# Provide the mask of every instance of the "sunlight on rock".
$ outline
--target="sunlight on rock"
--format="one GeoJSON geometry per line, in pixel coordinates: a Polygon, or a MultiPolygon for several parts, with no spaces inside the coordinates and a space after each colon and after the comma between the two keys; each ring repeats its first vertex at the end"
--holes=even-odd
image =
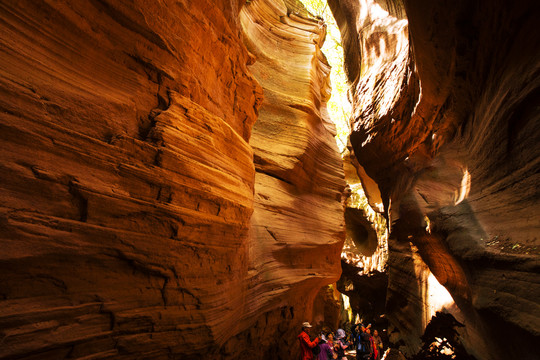
{"type": "Polygon", "coordinates": [[[426,317],[430,319],[434,316],[437,311],[441,311],[443,309],[451,307],[455,303],[452,297],[446,288],[440,284],[433,274],[434,273],[430,273],[427,282],[427,290],[425,298],[428,306],[429,312],[426,317]]]}
{"type": "Polygon", "coordinates": [[[446,345],[447,339],[445,338],[437,338],[436,336],[435,340],[437,340],[435,342],[431,344],[431,346],[437,349],[439,353],[445,355],[450,356],[454,354],[454,350],[450,347],[446,345]]]}
{"type": "MultiPolygon", "coordinates": [[[[400,94],[400,85],[403,77],[407,70],[406,65],[409,54],[408,23],[407,19],[398,19],[392,16],[373,0],[361,0],[360,12],[357,19],[358,27],[364,33],[368,35],[376,32],[377,29],[385,29],[388,35],[384,37],[372,36],[362,36],[362,45],[363,50],[360,79],[355,90],[357,93],[370,94],[374,96],[364,96],[355,106],[354,118],[359,118],[360,114],[369,113],[373,116],[365,117],[355,125],[366,129],[372,127],[375,120],[379,119],[390,112],[400,94]],[[376,90],[380,82],[381,74],[385,74],[385,80],[384,91],[376,90]],[[368,112],[368,108],[374,110],[368,112]]],[[[376,134],[371,132],[363,142],[363,146],[370,142],[376,134]]]]}
{"type": "Polygon", "coordinates": [[[471,177],[469,172],[466,168],[465,170],[464,168],[463,177],[461,181],[461,185],[459,193],[459,196],[455,203],[455,205],[457,205],[463,201],[468,195],[470,190],[471,184],[471,177]]]}
{"type": "Polygon", "coordinates": [[[429,233],[431,233],[431,222],[428,216],[424,216],[424,220],[426,223],[426,231],[429,233]]]}
{"type": "Polygon", "coordinates": [[[411,243],[412,255],[414,263],[414,270],[421,289],[421,297],[423,305],[422,312],[422,328],[426,327],[436,313],[436,312],[451,309],[454,305],[454,300],[446,288],[442,286],[429,269],[419,254],[417,247],[411,243]]]}
{"type": "Polygon", "coordinates": [[[341,294],[343,303],[343,307],[346,312],[348,317],[348,321],[352,321],[353,316],[353,312],[350,304],[350,300],[348,296],[343,294],[341,294]]]}
{"type": "Polygon", "coordinates": [[[349,90],[349,86],[344,69],[344,58],[340,32],[326,1],[320,0],[302,0],[302,2],[312,14],[324,21],[326,28],[326,37],[323,45],[321,49],[332,69],[330,75],[332,94],[327,104],[328,112],[332,121],[336,127],[336,141],[339,148],[342,153],[346,147],[350,130],[349,120],[351,112],[351,105],[348,99],[347,94],[349,90]]]}

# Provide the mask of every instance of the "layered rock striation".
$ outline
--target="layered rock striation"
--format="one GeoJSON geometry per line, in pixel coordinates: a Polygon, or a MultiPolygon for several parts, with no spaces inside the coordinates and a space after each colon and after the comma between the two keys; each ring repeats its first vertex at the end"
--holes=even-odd
{"type": "Polygon", "coordinates": [[[325,32],[309,15],[294,15],[298,3],[253,1],[240,12],[243,2],[231,1],[98,1],[25,1],[0,3],[0,95],[1,186],[0,207],[0,358],[41,359],[76,358],[94,359],[171,358],[263,358],[271,339],[288,341],[312,312],[310,305],[320,287],[339,278],[339,251],[344,233],[340,196],[343,174],[323,107],[328,94],[327,67],[319,48],[325,32]],[[288,43],[284,54],[256,52],[249,38],[266,38],[288,43]],[[255,59],[261,65],[248,69],[255,59]],[[265,72],[275,78],[265,82],[265,72]],[[259,15],[247,15],[263,7],[259,15]],[[297,75],[295,65],[305,70],[297,75]]]}
{"type": "Polygon", "coordinates": [[[262,91],[247,69],[248,56],[235,19],[238,9],[227,3],[217,6],[212,2],[153,4],[103,1],[58,3],[27,1],[2,3],[2,71],[1,82],[2,132],[2,196],[1,305],[2,358],[84,358],[131,358],[135,357],[166,358],[172,354],[191,356],[218,348],[243,309],[250,217],[252,212],[254,167],[248,139],[262,91]]]}
{"type": "Polygon", "coordinates": [[[418,339],[426,325],[427,281],[431,272],[450,293],[456,303],[445,307],[465,326],[458,330],[466,350],[479,359],[502,359],[510,354],[517,358],[533,358],[537,352],[534,345],[540,335],[540,288],[538,234],[540,227],[538,181],[539,141],[538,96],[540,85],[540,38],[536,29],[535,4],[531,1],[512,3],[500,1],[474,3],[463,2],[331,0],[330,5],[338,21],[346,50],[346,64],[351,85],[354,110],[351,143],[360,166],[359,173],[366,175],[378,185],[390,223],[389,287],[387,301],[388,318],[393,327],[395,342],[402,340],[402,351],[411,356],[419,347],[418,339]]]}
{"type": "Polygon", "coordinates": [[[321,49],[326,33],[325,25],[306,11],[299,0],[278,1],[260,0],[251,2],[243,8],[240,18],[247,47],[255,61],[250,70],[263,88],[265,97],[249,143],[253,147],[256,172],[254,210],[250,225],[255,240],[250,245],[250,295],[256,311],[275,309],[286,304],[288,313],[293,313],[295,317],[283,317],[281,312],[269,314],[264,325],[282,332],[279,338],[264,339],[274,350],[267,356],[288,359],[299,351],[296,337],[301,319],[312,320],[318,326],[334,322],[340,309],[335,306],[336,299],[323,293],[319,294],[318,307],[314,309],[312,305],[320,288],[339,279],[341,271],[339,259],[345,235],[342,196],[345,185],[342,163],[334,137],[335,129],[326,111],[326,104],[331,92],[329,80],[330,67],[321,49]]]}

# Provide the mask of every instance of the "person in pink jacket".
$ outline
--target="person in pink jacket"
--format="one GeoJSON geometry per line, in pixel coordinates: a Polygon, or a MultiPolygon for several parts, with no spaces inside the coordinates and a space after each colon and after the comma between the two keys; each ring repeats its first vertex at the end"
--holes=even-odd
{"type": "Polygon", "coordinates": [[[333,350],[332,346],[328,344],[323,334],[322,336],[321,334],[319,348],[320,346],[320,352],[318,356],[318,360],[328,360],[337,359],[337,355],[333,350]]]}

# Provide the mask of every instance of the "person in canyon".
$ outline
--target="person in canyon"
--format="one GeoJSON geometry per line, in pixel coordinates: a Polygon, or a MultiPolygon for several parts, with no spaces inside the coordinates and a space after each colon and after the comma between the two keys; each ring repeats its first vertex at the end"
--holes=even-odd
{"type": "Polygon", "coordinates": [[[320,343],[319,348],[320,346],[320,352],[317,358],[319,360],[326,360],[335,359],[337,358],[337,354],[333,352],[333,347],[328,344],[327,340],[323,334],[320,338],[320,343]]]}
{"type": "Polygon", "coordinates": [[[327,342],[329,345],[329,346],[333,348],[334,346],[334,334],[333,332],[329,332],[328,334],[327,332],[327,342]]]}
{"type": "Polygon", "coordinates": [[[380,360],[382,355],[383,343],[381,338],[379,335],[377,330],[375,329],[373,332],[373,337],[372,335],[373,340],[374,356],[374,360],[380,360]]]}
{"type": "Polygon", "coordinates": [[[345,351],[349,346],[350,345],[346,340],[346,335],[344,330],[342,329],[338,329],[336,335],[336,340],[334,344],[334,350],[337,354],[337,359],[342,360],[347,360],[346,356],[345,355],[345,351]]]}
{"type": "Polygon", "coordinates": [[[378,352],[374,345],[374,340],[372,335],[371,334],[371,327],[370,329],[369,327],[365,329],[365,333],[367,338],[369,354],[369,359],[375,359],[376,355],[377,357],[378,352]]]}
{"type": "Polygon", "coordinates": [[[363,360],[372,359],[374,353],[372,345],[372,338],[370,332],[371,323],[366,328],[360,323],[356,328],[356,334],[355,338],[356,342],[356,360],[363,360]]]}
{"type": "Polygon", "coordinates": [[[300,360],[313,360],[314,356],[312,350],[316,346],[319,344],[320,338],[318,337],[311,341],[309,334],[311,327],[312,327],[309,322],[304,322],[302,325],[302,330],[298,337],[300,344],[301,353],[300,354],[300,360]]]}

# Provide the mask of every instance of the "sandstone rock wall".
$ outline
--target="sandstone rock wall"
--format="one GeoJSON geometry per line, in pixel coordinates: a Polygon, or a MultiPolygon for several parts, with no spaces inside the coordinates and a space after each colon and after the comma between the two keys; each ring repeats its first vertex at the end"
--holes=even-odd
{"type": "MultiPolygon", "coordinates": [[[[269,102],[262,108],[267,113],[289,110],[275,126],[274,142],[265,143],[249,138],[263,98],[262,89],[247,66],[254,60],[245,47],[238,13],[245,2],[229,1],[28,1],[7,1],[0,4],[0,128],[2,178],[0,182],[0,358],[50,359],[67,358],[103,359],[164,358],[245,358],[243,350],[258,344],[257,352],[266,351],[262,339],[283,339],[293,333],[312,309],[298,305],[314,300],[317,288],[339,277],[339,249],[342,239],[342,219],[339,215],[342,172],[332,151],[327,120],[317,114],[324,108],[327,69],[319,49],[306,39],[322,37],[316,22],[288,13],[288,3],[269,9],[267,16],[292,22],[282,36],[299,24],[300,29],[289,36],[302,38],[288,43],[288,56],[299,56],[306,71],[293,80],[297,87],[289,90],[296,98],[282,105],[266,84],[269,102]],[[281,173],[254,171],[253,148],[259,169],[267,151],[271,157],[291,158],[281,173]],[[284,319],[284,328],[273,327],[272,318],[284,319]]],[[[294,82],[282,73],[275,76],[294,82]]]]}
{"type": "Polygon", "coordinates": [[[468,350],[479,359],[499,359],[511,354],[517,358],[534,358],[536,350],[532,345],[540,335],[540,286],[538,240],[539,219],[538,162],[540,158],[538,108],[540,37],[535,29],[536,10],[533,1],[511,3],[500,1],[464,2],[335,0],[329,2],[340,26],[347,54],[346,63],[353,90],[354,115],[351,142],[363,171],[378,184],[391,224],[389,271],[388,318],[404,343],[403,350],[411,355],[418,346],[416,339],[423,330],[423,302],[430,300],[422,296],[427,269],[450,291],[458,308],[448,309],[466,325],[459,331],[468,350]]]}
{"type": "MultiPolygon", "coordinates": [[[[300,1],[281,1],[259,0],[244,6],[240,17],[248,49],[256,60],[250,69],[263,88],[265,98],[254,126],[250,143],[254,150],[254,159],[256,170],[254,212],[250,222],[254,240],[250,246],[250,296],[258,306],[252,306],[253,310],[259,311],[287,305],[294,318],[270,317],[265,326],[280,328],[281,338],[265,339],[274,349],[269,358],[292,359],[299,351],[296,337],[301,321],[324,322],[324,309],[314,311],[312,305],[319,289],[324,285],[337,281],[341,272],[339,259],[344,237],[344,221],[341,195],[345,185],[342,164],[334,137],[335,129],[326,112],[326,102],[330,95],[329,73],[330,67],[320,49],[326,32],[324,24],[305,11],[300,1]]],[[[328,306],[333,305],[330,298],[328,306]]],[[[332,314],[328,314],[332,323],[332,314]]]]}

